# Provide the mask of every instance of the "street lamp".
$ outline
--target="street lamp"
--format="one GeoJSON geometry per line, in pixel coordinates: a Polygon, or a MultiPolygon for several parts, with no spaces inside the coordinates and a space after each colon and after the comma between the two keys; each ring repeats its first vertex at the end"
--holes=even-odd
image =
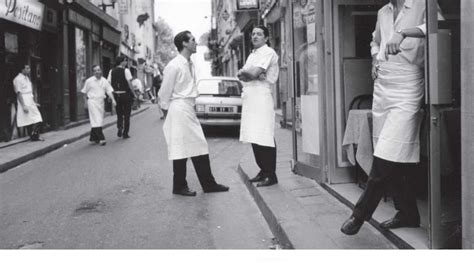
{"type": "Polygon", "coordinates": [[[99,7],[102,7],[103,11],[106,12],[106,8],[109,7],[111,7],[115,9],[115,5],[117,1],[118,0],[110,0],[111,3],[110,4],[106,4],[105,5],[104,0],[102,0],[102,4],[99,4],[99,7]]]}

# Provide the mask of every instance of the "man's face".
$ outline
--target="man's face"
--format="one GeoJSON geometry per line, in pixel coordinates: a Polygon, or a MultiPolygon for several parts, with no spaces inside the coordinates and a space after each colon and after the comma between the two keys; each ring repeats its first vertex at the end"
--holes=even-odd
{"type": "Polygon", "coordinates": [[[95,66],[97,67],[94,67],[93,72],[94,76],[98,79],[100,79],[102,76],[102,71],[100,67],[99,66],[95,66]]]}
{"type": "Polygon", "coordinates": [[[252,32],[252,43],[255,49],[262,47],[268,41],[268,37],[265,37],[264,32],[261,28],[254,28],[252,32]]]}
{"type": "Polygon", "coordinates": [[[25,65],[24,70],[23,68],[22,72],[24,75],[28,75],[29,76],[31,72],[31,69],[29,65],[25,65]]]}
{"type": "Polygon", "coordinates": [[[193,35],[191,34],[189,34],[190,40],[188,42],[184,42],[184,47],[188,49],[191,53],[192,54],[196,53],[197,44],[193,35]]]}

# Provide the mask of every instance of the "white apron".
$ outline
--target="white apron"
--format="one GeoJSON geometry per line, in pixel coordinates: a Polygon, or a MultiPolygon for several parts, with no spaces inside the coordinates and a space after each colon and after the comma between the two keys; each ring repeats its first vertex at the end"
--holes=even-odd
{"type": "Polygon", "coordinates": [[[402,64],[390,62],[381,62],[377,78],[374,83],[373,114],[373,132],[374,156],[378,157],[385,160],[402,163],[418,163],[420,160],[420,142],[419,138],[422,115],[420,111],[422,105],[424,93],[424,75],[423,70],[416,66],[407,64],[402,64]]]}
{"type": "Polygon", "coordinates": [[[268,82],[260,81],[245,82],[245,87],[242,94],[242,113],[240,133],[240,141],[270,147],[275,147],[274,133],[275,121],[275,116],[273,99],[271,90],[271,86],[268,82]]]}
{"type": "Polygon", "coordinates": [[[42,118],[41,114],[34,100],[34,97],[32,92],[23,92],[16,95],[18,96],[22,96],[24,103],[27,108],[29,112],[28,113],[24,113],[22,105],[18,100],[17,106],[18,104],[17,117],[17,125],[18,127],[22,127],[41,122],[43,121],[42,118]]]}
{"type": "Polygon", "coordinates": [[[104,99],[102,98],[88,98],[87,102],[88,106],[89,119],[91,124],[91,127],[94,128],[102,127],[103,125],[104,116],[105,110],[105,106],[104,99]]]}
{"type": "Polygon", "coordinates": [[[171,101],[168,111],[168,114],[164,123],[163,128],[164,135],[168,146],[168,160],[174,160],[185,159],[191,157],[204,155],[209,153],[208,149],[208,145],[201,126],[194,109],[195,103],[195,98],[190,99],[175,99],[171,101]]]}

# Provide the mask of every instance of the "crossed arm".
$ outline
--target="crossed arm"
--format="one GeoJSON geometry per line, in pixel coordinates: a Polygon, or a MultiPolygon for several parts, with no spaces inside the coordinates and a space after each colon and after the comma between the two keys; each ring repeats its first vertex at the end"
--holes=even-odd
{"type": "Polygon", "coordinates": [[[265,80],[266,78],[265,70],[263,68],[257,67],[251,67],[247,69],[240,69],[238,72],[237,76],[239,79],[240,80],[244,82],[248,82],[254,80],[265,80]]]}

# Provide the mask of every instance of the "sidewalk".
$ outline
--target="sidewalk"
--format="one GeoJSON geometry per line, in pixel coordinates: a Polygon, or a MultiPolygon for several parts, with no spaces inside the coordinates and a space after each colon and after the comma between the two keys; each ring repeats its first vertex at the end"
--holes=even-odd
{"type": "Polygon", "coordinates": [[[346,236],[340,232],[341,224],[351,215],[351,210],[335,198],[313,180],[293,174],[290,165],[292,154],[291,130],[276,128],[275,135],[277,143],[277,173],[279,181],[278,185],[266,188],[257,188],[248,182],[248,179],[255,176],[259,170],[255,162],[251,146],[241,160],[238,169],[243,181],[252,195],[282,248],[307,249],[396,249],[397,247],[387,239],[378,231],[368,223],[364,225],[357,236],[346,236]]]}
{"type": "MultiPolygon", "coordinates": [[[[0,143],[0,173],[4,172],[31,160],[46,154],[88,136],[90,132],[89,120],[84,120],[67,126],[66,129],[49,132],[40,135],[46,141],[32,142],[27,138],[21,138],[10,142],[0,143]]],[[[107,115],[104,120],[104,128],[106,128],[116,124],[116,115],[107,115]]],[[[142,105],[141,109],[132,112],[132,116],[136,115],[143,112],[151,107],[150,105],[142,105]]]]}

